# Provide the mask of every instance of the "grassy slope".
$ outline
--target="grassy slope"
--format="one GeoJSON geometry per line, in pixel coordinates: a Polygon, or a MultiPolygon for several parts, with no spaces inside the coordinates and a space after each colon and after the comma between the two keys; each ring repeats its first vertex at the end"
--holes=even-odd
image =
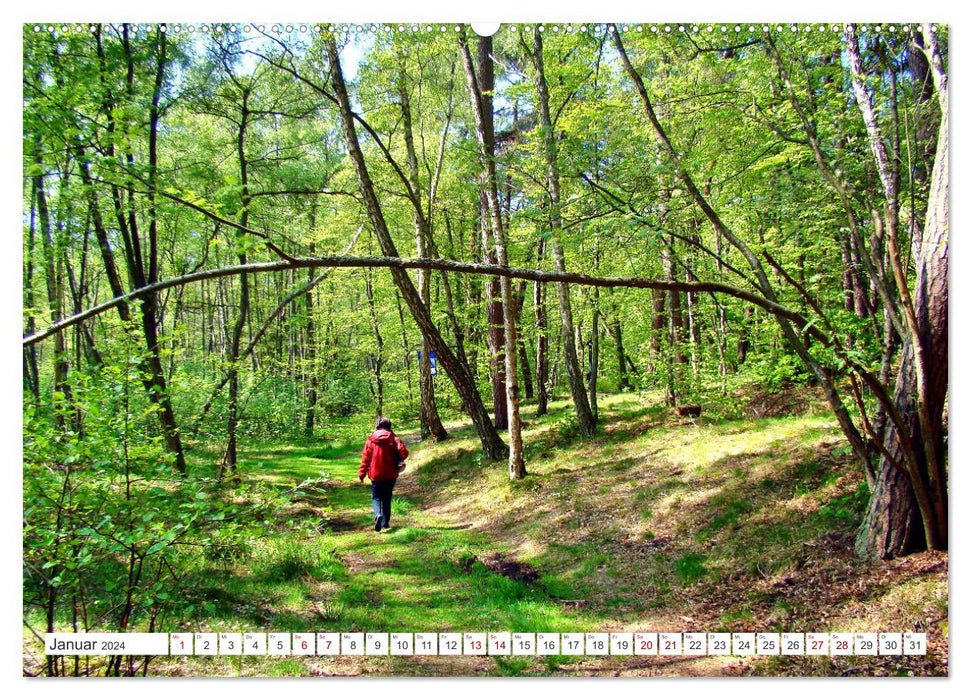
{"type": "Polygon", "coordinates": [[[217,604],[209,618],[184,621],[182,630],[284,631],[582,631],[605,630],[708,631],[911,630],[929,621],[930,654],[926,659],[844,658],[743,659],[724,657],[672,660],[647,657],[457,658],[452,657],[264,659],[157,659],[152,672],[177,675],[458,674],[733,675],[737,674],[946,673],[947,558],[931,553],[871,566],[852,556],[852,532],[865,499],[858,471],[841,455],[843,442],[831,416],[821,409],[786,418],[745,420],[706,416],[696,423],[672,418],[667,410],[630,394],[601,401],[601,434],[593,441],[576,440],[566,404],[556,404],[550,417],[529,421],[525,436],[528,478],[509,483],[503,465],[481,463],[474,433],[458,426],[446,443],[417,445],[396,491],[392,532],[373,533],[368,488],[356,483],[359,445],[267,446],[247,452],[244,473],[274,489],[314,478],[316,486],[288,499],[269,535],[229,561],[200,559],[190,594],[217,604]],[[529,585],[494,573],[482,564],[497,554],[532,565],[541,577],[529,585]]]}

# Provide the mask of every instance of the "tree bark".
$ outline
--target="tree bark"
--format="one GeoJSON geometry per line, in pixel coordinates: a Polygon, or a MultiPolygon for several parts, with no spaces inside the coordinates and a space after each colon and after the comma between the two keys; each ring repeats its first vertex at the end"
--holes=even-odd
{"type": "MultiPolygon", "coordinates": [[[[461,365],[436,328],[418,292],[404,268],[395,267],[390,269],[392,277],[421,332],[428,337],[431,350],[435,350],[439,363],[453,382],[478,432],[484,455],[490,460],[499,460],[508,456],[508,449],[502,441],[492,424],[473,380],[466,368],[461,365]]],[[[322,38],[329,57],[332,70],[332,83],[338,100],[345,143],[356,174],[369,219],[384,256],[395,258],[399,257],[379,203],[357,137],[354,120],[341,68],[336,44],[331,36],[322,38]]]]}
{"type": "Polygon", "coordinates": [[[618,365],[618,388],[620,392],[630,388],[630,381],[627,369],[627,362],[622,337],[622,326],[619,316],[614,320],[613,329],[613,334],[615,341],[616,356],[618,365]]]}
{"type": "Polygon", "coordinates": [[[588,374],[588,388],[590,405],[594,420],[598,420],[597,387],[599,368],[599,323],[600,319],[599,300],[599,289],[593,288],[593,310],[592,314],[588,374]]]}
{"type": "MultiPolygon", "coordinates": [[[[532,56],[536,73],[536,82],[541,132],[543,137],[550,207],[551,239],[555,271],[566,272],[565,254],[560,236],[563,225],[560,209],[560,192],[556,137],[553,127],[549,104],[549,94],[544,65],[542,36],[538,29],[534,33],[534,47],[532,56]]],[[[563,359],[581,434],[585,436],[593,436],[596,431],[596,420],[591,409],[584,384],[584,379],[574,343],[574,327],[569,286],[561,282],[557,287],[560,315],[561,335],[563,343],[563,359]]]]}
{"type": "MultiPolygon", "coordinates": [[[[498,277],[492,277],[485,281],[487,339],[489,350],[489,372],[493,406],[494,424],[497,430],[508,429],[508,417],[506,397],[505,356],[503,319],[504,314],[501,285],[498,277]]],[[[480,195],[480,213],[483,261],[488,264],[496,264],[497,260],[491,242],[492,237],[488,204],[483,191],[480,195]]]]}
{"type": "MultiPolygon", "coordinates": [[[[317,343],[314,313],[314,270],[308,270],[307,284],[310,288],[305,295],[305,303],[306,315],[305,332],[306,354],[304,359],[307,379],[307,402],[305,410],[304,433],[308,438],[312,438],[314,433],[317,407],[317,364],[316,357],[317,343]]],[[[312,242],[308,250],[312,254],[316,251],[312,242]]],[[[314,217],[312,211],[311,222],[314,217]]]]}
{"type": "MultiPolygon", "coordinates": [[[[250,299],[248,277],[241,274],[240,279],[239,308],[238,315],[233,327],[227,357],[229,368],[227,434],[227,445],[220,477],[227,471],[232,476],[235,483],[239,483],[237,444],[239,378],[240,346],[249,311],[250,299]]],[[[238,126],[236,144],[240,181],[242,190],[241,197],[242,212],[239,223],[244,230],[248,226],[250,198],[249,191],[248,164],[245,152],[245,139],[250,116],[248,101],[250,93],[249,85],[242,88],[240,118],[238,126]]],[[[247,257],[244,252],[238,255],[240,265],[246,265],[247,257]]]]}
{"type": "MultiPolygon", "coordinates": [[[[408,165],[408,173],[415,196],[414,219],[417,253],[419,257],[429,256],[431,232],[430,230],[431,202],[427,213],[422,210],[421,187],[416,149],[414,141],[410,95],[404,78],[403,56],[398,58],[402,63],[399,73],[399,95],[408,165]]],[[[449,436],[440,418],[435,397],[430,355],[431,346],[427,337],[423,332],[420,343],[419,380],[420,406],[419,413],[421,435],[423,439],[433,436],[437,442],[444,440],[449,436]]],[[[419,270],[417,274],[417,285],[419,294],[426,309],[430,315],[430,271],[419,270]]]]}
{"type": "MultiPolygon", "coordinates": [[[[507,268],[509,263],[506,245],[506,235],[498,197],[498,180],[495,161],[491,95],[494,89],[492,71],[492,37],[478,37],[479,76],[475,72],[470,52],[463,36],[460,40],[469,85],[481,162],[481,187],[484,192],[498,265],[507,268]]],[[[504,343],[504,360],[509,449],[508,468],[510,479],[523,479],[526,473],[522,442],[519,402],[517,358],[517,333],[514,295],[510,278],[502,275],[500,282],[504,343]]]]}
{"type": "Polygon", "coordinates": [[[384,402],[384,389],[382,373],[384,343],[377,317],[371,271],[366,269],[365,287],[370,317],[375,338],[375,351],[372,355],[372,364],[375,375],[376,390],[375,394],[376,402],[376,417],[384,416],[383,406],[384,402]]]}
{"type": "Polygon", "coordinates": [[[525,336],[522,332],[522,317],[525,304],[526,283],[523,279],[518,282],[514,296],[516,309],[515,318],[517,329],[519,361],[525,397],[528,401],[534,398],[534,390],[529,361],[529,351],[526,345],[525,336]]]}
{"type": "MultiPolygon", "coordinates": [[[[869,558],[888,559],[926,548],[926,542],[920,517],[920,512],[908,474],[903,467],[906,462],[904,448],[896,431],[890,431],[889,438],[884,444],[890,455],[881,457],[874,475],[874,483],[862,523],[857,535],[856,548],[860,555],[869,558]]],[[[916,381],[912,348],[907,344],[903,351],[894,400],[896,407],[907,420],[907,426],[910,431],[920,431],[914,407],[914,397],[916,381]]]]}
{"type": "MultiPolygon", "coordinates": [[[[947,399],[948,381],[948,333],[949,151],[947,78],[934,34],[925,26],[926,54],[932,70],[941,111],[941,117],[923,234],[915,264],[917,272],[913,293],[909,290],[895,250],[891,251],[909,332],[904,339],[894,398],[896,413],[904,418],[905,426],[888,431],[884,454],[877,470],[875,487],[857,541],[857,551],[867,557],[889,558],[925,548],[946,549],[948,545],[948,501],[946,455],[944,444],[943,410],[947,399]]],[[[888,245],[895,247],[896,230],[888,231],[888,245]]]]}
{"type": "MultiPolygon", "coordinates": [[[[545,295],[545,287],[537,281],[533,285],[533,302],[537,339],[536,359],[535,368],[536,375],[535,379],[537,404],[536,416],[541,416],[547,414],[549,397],[548,393],[550,372],[549,371],[549,341],[545,295]]],[[[537,245],[537,267],[540,266],[544,251],[544,240],[541,236],[537,245]]]]}

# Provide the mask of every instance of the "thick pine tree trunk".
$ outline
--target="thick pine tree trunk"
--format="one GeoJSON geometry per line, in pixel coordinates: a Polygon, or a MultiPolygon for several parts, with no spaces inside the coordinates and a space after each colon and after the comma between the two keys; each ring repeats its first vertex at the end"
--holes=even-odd
{"type": "Polygon", "coordinates": [[[891,255],[898,260],[895,274],[910,332],[904,343],[893,401],[897,413],[904,420],[904,429],[888,429],[885,447],[896,463],[907,465],[909,475],[891,465],[886,455],[881,459],[865,518],[857,539],[857,552],[868,557],[889,558],[921,549],[948,549],[948,498],[946,456],[944,445],[943,413],[948,391],[948,328],[949,150],[947,80],[934,35],[927,32],[927,51],[941,108],[941,118],[922,239],[916,247],[916,281],[911,295],[892,237],[897,234],[890,217],[887,232],[891,255]],[[909,459],[903,452],[908,446],[912,455],[909,459]]]}
{"type": "MultiPolygon", "coordinates": [[[[875,476],[875,481],[861,528],[857,537],[856,548],[860,555],[873,558],[891,558],[926,548],[926,544],[918,506],[908,475],[896,465],[904,464],[904,450],[895,431],[890,431],[885,447],[893,457],[893,463],[885,455],[879,462],[875,476]]],[[[913,435],[919,428],[913,398],[916,393],[916,382],[913,353],[908,345],[903,352],[894,401],[897,410],[906,418],[908,431],[913,435]]]]}

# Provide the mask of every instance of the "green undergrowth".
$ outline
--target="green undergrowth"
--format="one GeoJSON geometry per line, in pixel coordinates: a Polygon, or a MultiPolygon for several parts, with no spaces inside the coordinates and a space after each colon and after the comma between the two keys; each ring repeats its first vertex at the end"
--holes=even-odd
{"type": "MultiPolygon", "coordinates": [[[[411,444],[412,455],[395,491],[391,531],[374,533],[369,488],[357,479],[361,443],[369,428],[364,423],[315,441],[246,445],[240,469],[249,498],[276,498],[260,536],[226,551],[200,550],[179,580],[177,605],[163,623],[170,631],[463,631],[595,631],[650,629],[740,631],[826,628],[813,597],[784,596],[773,586],[811,565],[815,550],[838,538],[846,551],[867,499],[865,483],[843,452],[844,442],[830,413],[811,408],[796,416],[756,419],[713,413],[694,421],[680,419],[648,397],[630,394],[601,398],[598,435],[582,439],[566,402],[553,403],[549,415],[536,418],[526,406],[524,442],[528,476],[510,482],[505,465],[484,461],[472,427],[452,424],[448,441],[420,443],[407,429],[399,431],[411,444]],[[515,580],[522,569],[536,574],[529,581],[515,580]]],[[[176,675],[308,675],[317,673],[542,675],[573,672],[566,657],[423,661],[419,658],[313,659],[202,659],[156,660],[153,672],[176,675]]]]}
{"type": "Polygon", "coordinates": [[[568,431],[567,405],[556,405],[550,416],[530,422],[524,442],[529,476],[511,483],[501,469],[484,470],[473,440],[446,442],[423,449],[418,482],[428,499],[464,513],[483,531],[515,541],[526,541],[518,549],[543,569],[556,572],[605,619],[620,623],[651,610],[675,605],[687,589],[722,581],[740,572],[775,575],[797,562],[801,544],[819,537],[836,527],[849,532],[859,522],[866,493],[859,473],[833,450],[843,442],[833,418],[821,410],[775,419],[716,418],[687,421],[676,419],[666,407],[646,404],[640,397],[620,396],[601,400],[601,432],[586,441],[568,431]]]}

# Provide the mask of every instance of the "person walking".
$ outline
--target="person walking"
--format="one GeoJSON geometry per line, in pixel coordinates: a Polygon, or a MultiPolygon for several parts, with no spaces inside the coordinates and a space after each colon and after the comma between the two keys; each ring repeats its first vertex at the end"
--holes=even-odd
{"type": "Polygon", "coordinates": [[[359,473],[360,483],[367,476],[371,482],[372,501],[374,516],[374,528],[377,533],[390,527],[392,493],[398,475],[405,467],[405,460],[409,454],[406,445],[393,433],[390,418],[378,417],[374,431],[367,439],[363,448],[359,473]]]}

